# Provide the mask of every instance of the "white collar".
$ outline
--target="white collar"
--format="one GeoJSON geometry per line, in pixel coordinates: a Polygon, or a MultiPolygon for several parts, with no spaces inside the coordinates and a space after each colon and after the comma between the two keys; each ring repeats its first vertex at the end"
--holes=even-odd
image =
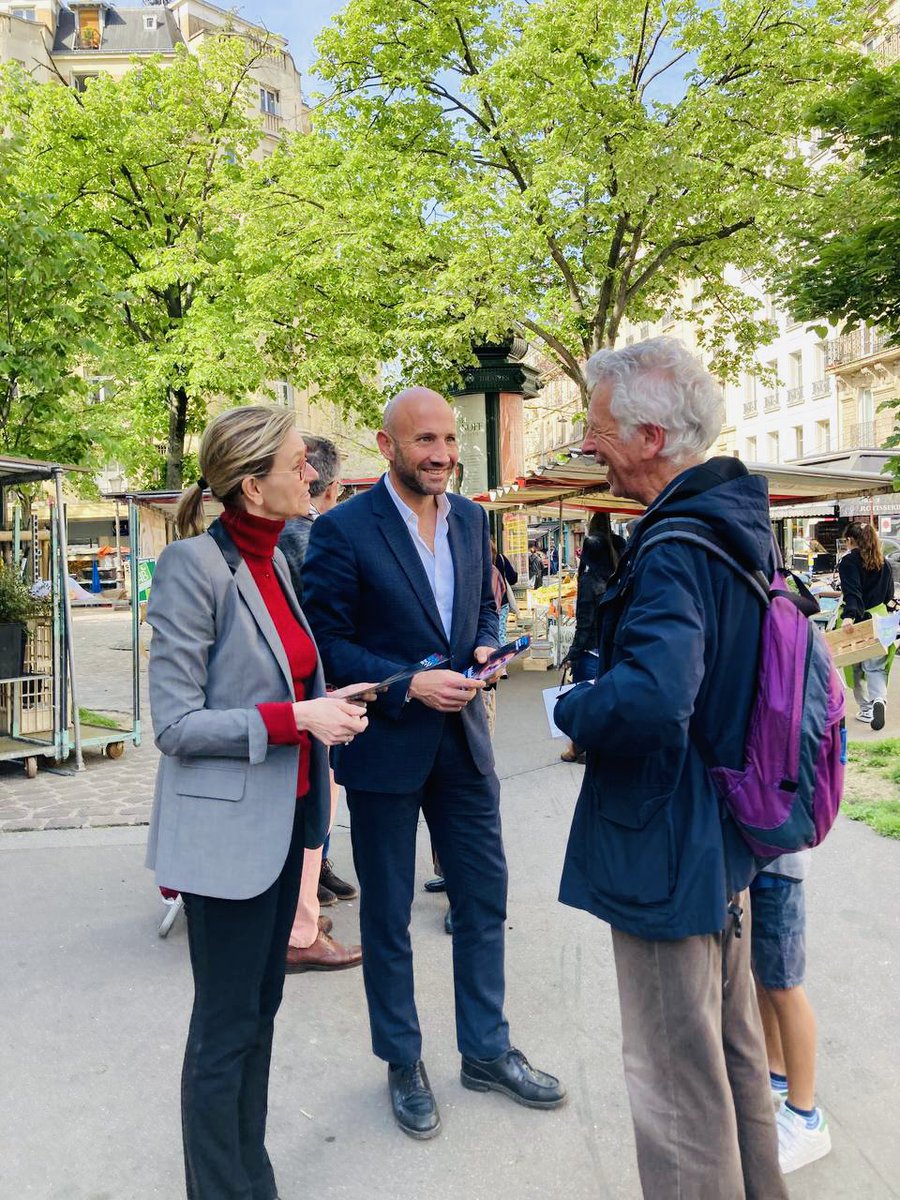
{"type": "MultiPolygon", "coordinates": [[[[383,476],[384,483],[388,492],[399,511],[405,522],[409,522],[411,518],[418,524],[418,515],[400,496],[391,481],[389,471],[386,471],[383,476]]],[[[451,507],[448,497],[445,492],[436,495],[438,513],[439,517],[447,518],[451,507]]]]}

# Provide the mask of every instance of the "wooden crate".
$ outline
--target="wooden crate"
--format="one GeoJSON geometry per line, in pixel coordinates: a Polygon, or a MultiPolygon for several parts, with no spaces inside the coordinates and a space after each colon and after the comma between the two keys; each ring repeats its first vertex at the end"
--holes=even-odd
{"type": "Polygon", "coordinates": [[[832,656],[835,666],[843,668],[866,660],[883,657],[887,653],[880,641],[874,635],[874,621],[870,620],[824,632],[824,636],[832,656]]]}

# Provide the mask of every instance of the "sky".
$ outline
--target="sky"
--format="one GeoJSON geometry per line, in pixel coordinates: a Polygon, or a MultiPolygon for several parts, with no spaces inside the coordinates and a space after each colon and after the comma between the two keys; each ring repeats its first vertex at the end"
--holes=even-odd
{"type": "MultiPolygon", "coordinates": [[[[342,6],[346,0],[243,0],[237,6],[239,12],[249,20],[263,24],[267,28],[287,37],[294,60],[303,77],[304,90],[309,91],[309,67],[316,57],[312,40],[342,6]]],[[[227,1],[217,0],[224,7],[228,7],[227,1]]]]}

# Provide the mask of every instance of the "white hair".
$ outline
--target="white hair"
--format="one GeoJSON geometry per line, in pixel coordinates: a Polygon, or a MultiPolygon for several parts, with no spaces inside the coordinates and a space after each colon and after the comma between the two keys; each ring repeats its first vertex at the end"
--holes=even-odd
{"type": "Polygon", "coordinates": [[[656,425],[666,432],[666,443],[661,455],[677,463],[703,455],[719,434],[724,420],[724,402],[720,387],[698,359],[677,338],[657,337],[620,349],[598,351],[586,363],[586,379],[590,393],[600,382],[610,382],[612,386],[610,412],[618,424],[621,435],[627,442],[641,425],[656,425]]]}

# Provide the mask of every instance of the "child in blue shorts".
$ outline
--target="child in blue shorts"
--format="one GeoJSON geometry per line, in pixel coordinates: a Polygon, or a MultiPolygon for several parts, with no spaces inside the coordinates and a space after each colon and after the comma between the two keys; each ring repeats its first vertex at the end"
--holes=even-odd
{"type": "Polygon", "coordinates": [[[763,869],[751,885],[751,957],[767,1050],[771,1084],[778,1110],[776,1117],[781,1171],[785,1174],[798,1169],[828,1154],[832,1146],[827,1122],[815,1102],[816,1018],[804,988],[806,951],[804,879],[808,871],[810,850],[780,857],[763,869]]]}

